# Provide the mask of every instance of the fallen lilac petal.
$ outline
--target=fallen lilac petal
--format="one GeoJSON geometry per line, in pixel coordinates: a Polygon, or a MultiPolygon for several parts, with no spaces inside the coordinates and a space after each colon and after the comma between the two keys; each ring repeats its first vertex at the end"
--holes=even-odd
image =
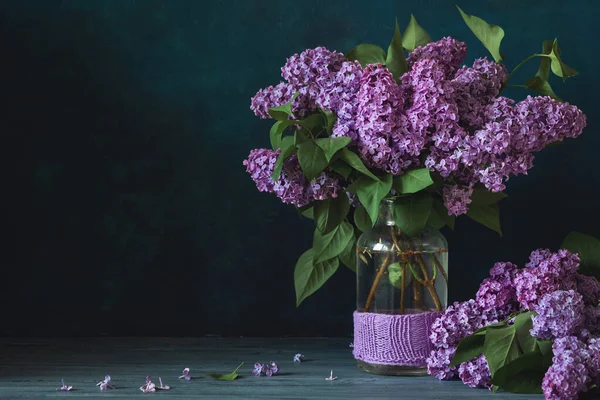
{"type": "Polygon", "coordinates": [[[333,372],[331,369],[330,377],[325,378],[325,380],[332,381],[337,379],[337,375],[336,377],[333,376],[333,372]]]}
{"type": "Polygon", "coordinates": [[[265,364],[264,372],[267,377],[271,377],[273,375],[273,371],[267,366],[265,364]]]}
{"type": "Polygon", "coordinates": [[[254,368],[252,372],[254,376],[260,376],[263,370],[263,365],[257,362],[254,364],[254,368]]]}
{"type": "Polygon", "coordinates": [[[170,390],[170,386],[166,385],[163,385],[163,383],[161,377],[159,377],[159,380],[160,386],[156,387],[156,389],[161,390],[170,390]]]}
{"type": "Polygon", "coordinates": [[[72,386],[68,386],[64,383],[64,379],[61,379],[62,385],[61,387],[56,389],[58,391],[69,391],[74,387],[72,386]]]}
{"type": "Polygon", "coordinates": [[[300,362],[304,359],[304,355],[299,353],[298,353],[294,356],[293,361],[296,362],[300,362]]]}
{"type": "Polygon", "coordinates": [[[104,391],[108,389],[113,389],[113,388],[110,384],[111,379],[110,375],[106,375],[104,379],[96,384],[96,386],[99,386],[101,391],[104,391]]]}
{"type": "Polygon", "coordinates": [[[191,381],[191,377],[189,373],[190,373],[190,369],[186,367],[183,371],[181,376],[178,377],[178,379],[184,379],[189,381],[190,379],[191,381]]]}
{"type": "Polygon", "coordinates": [[[146,376],[146,383],[140,387],[140,390],[144,393],[152,393],[156,391],[156,385],[151,381],[150,376],[146,376]]]}
{"type": "Polygon", "coordinates": [[[349,346],[350,348],[354,348],[354,344],[352,343],[350,343],[349,346]]]}
{"type": "Polygon", "coordinates": [[[271,375],[276,375],[278,373],[279,369],[278,365],[273,361],[270,361],[270,367],[271,375]]]}

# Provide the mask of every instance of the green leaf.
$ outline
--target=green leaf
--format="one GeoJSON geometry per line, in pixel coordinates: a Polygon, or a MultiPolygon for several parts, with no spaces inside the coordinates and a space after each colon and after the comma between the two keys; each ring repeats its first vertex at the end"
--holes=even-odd
{"type": "Polygon", "coordinates": [[[491,382],[504,390],[504,391],[523,394],[538,394],[542,393],[542,381],[550,365],[543,355],[538,352],[523,355],[507,363],[497,370],[494,375],[491,382]]]}
{"type": "MultiPolygon", "coordinates": [[[[388,275],[390,284],[399,289],[402,289],[402,266],[397,262],[389,265],[388,268],[388,275]]],[[[410,270],[405,266],[404,274],[406,274],[405,278],[404,287],[406,289],[412,280],[412,274],[406,272],[410,270]]]]}
{"type": "Polygon", "coordinates": [[[276,161],[273,173],[272,172],[271,179],[276,182],[279,178],[283,168],[283,164],[285,160],[287,160],[290,156],[296,152],[296,148],[294,144],[294,140],[291,136],[287,136],[282,139],[281,146],[281,151],[276,161]]]}
{"type": "Polygon", "coordinates": [[[354,222],[356,226],[359,230],[363,232],[372,228],[373,224],[364,206],[360,205],[355,208],[354,213],[354,222]]]}
{"type": "Polygon", "coordinates": [[[345,147],[351,142],[351,138],[343,136],[339,137],[331,138],[325,138],[317,139],[316,143],[323,151],[325,155],[328,163],[338,151],[345,147]]]}
{"type": "Polygon", "coordinates": [[[447,209],[442,200],[438,197],[436,197],[433,202],[433,209],[439,217],[439,218],[443,220],[445,224],[453,230],[455,226],[455,221],[456,217],[453,215],[449,215],[447,209]]]}
{"type": "Polygon", "coordinates": [[[284,121],[276,121],[273,125],[270,130],[270,140],[273,151],[281,147],[282,135],[286,128],[297,123],[293,120],[286,120],[284,121]]]}
{"type": "Polygon", "coordinates": [[[296,124],[301,126],[309,131],[313,136],[317,136],[317,134],[321,132],[325,127],[326,122],[324,116],[320,113],[312,114],[301,120],[296,121],[296,124]]]}
{"type": "Polygon", "coordinates": [[[341,224],[334,228],[331,232],[324,234],[317,229],[315,229],[313,237],[314,262],[317,263],[334,258],[341,254],[346,248],[349,241],[353,239],[354,235],[354,230],[351,224],[345,221],[344,220],[341,224]]]}
{"type": "Polygon", "coordinates": [[[379,213],[379,204],[390,192],[392,185],[392,175],[386,174],[382,180],[375,181],[365,177],[360,177],[349,186],[348,191],[357,195],[362,205],[364,206],[370,217],[371,221],[376,221],[379,213]]]}
{"type": "Polygon", "coordinates": [[[409,236],[415,236],[421,233],[424,229],[431,213],[433,199],[429,193],[425,192],[422,192],[406,197],[401,197],[396,200],[393,211],[396,224],[400,229],[401,231],[409,236]]]}
{"type": "Polygon", "coordinates": [[[322,286],[335,272],[339,266],[339,262],[338,258],[329,259],[321,263],[313,264],[313,249],[309,249],[301,255],[296,265],[294,272],[294,279],[297,307],[301,304],[303,300],[307,298],[322,286]]]}
{"type": "Polygon", "coordinates": [[[346,247],[342,253],[338,256],[341,262],[348,268],[354,272],[356,272],[357,262],[356,239],[355,235],[348,243],[346,247]]]}
{"type": "Polygon", "coordinates": [[[314,215],[317,228],[321,233],[326,234],[332,231],[345,219],[351,206],[347,196],[342,190],[336,198],[329,198],[316,202],[314,206],[314,215]]]}
{"type": "Polygon", "coordinates": [[[427,222],[427,226],[431,227],[432,229],[439,230],[444,227],[446,223],[439,215],[435,208],[432,207],[431,212],[429,218],[427,222]]]}
{"type": "MultiPolygon", "coordinates": [[[[537,72],[536,71],[536,76],[540,77],[542,80],[547,81],[549,80],[550,66],[550,62],[551,64],[550,58],[546,57],[540,57],[540,65],[537,72]]],[[[553,48],[553,40],[544,40],[542,47],[542,54],[548,55],[552,52],[553,48]]]]}
{"type": "Polygon", "coordinates": [[[548,81],[543,80],[540,76],[537,76],[530,78],[525,82],[525,86],[530,89],[541,95],[545,96],[549,96],[557,101],[562,102],[562,99],[557,95],[556,95],[548,81]]]}
{"type": "Polygon", "coordinates": [[[478,206],[471,204],[467,213],[467,217],[468,216],[475,221],[489,228],[502,235],[502,232],[500,226],[499,209],[498,204],[493,204],[485,206],[478,206]]]}
{"type": "Polygon", "coordinates": [[[359,172],[369,177],[374,180],[379,180],[379,178],[372,173],[364,164],[361,160],[359,156],[347,148],[343,148],[339,154],[341,159],[344,161],[354,169],[359,172]]]}
{"type": "Polygon", "coordinates": [[[561,58],[561,53],[560,49],[558,45],[558,41],[559,40],[555,39],[552,44],[552,48],[549,54],[537,54],[541,57],[549,58],[551,62],[550,68],[554,74],[562,78],[563,78],[563,83],[568,78],[574,76],[578,74],[578,72],[564,63],[561,58]]]}
{"type": "Polygon", "coordinates": [[[466,337],[460,341],[458,345],[454,356],[449,366],[452,367],[471,360],[476,357],[480,356],[484,351],[484,344],[485,340],[486,330],[482,330],[466,337]]]}
{"type": "Polygon", "coordinates": [[[348,179],[348,178],[352,172],[352,167],[340,159],[335,159],[329,166],[332,170],[346,179],[348,179]]]}
{"type": "Polygon", "coordinates": [[[488,190],[482,185],[474,187],[473,193],[471,197],[471,205],[479,206],[488,206],[497,203],[504,198],[508,197],[505,193],[501,192],[492,192],[488,190]]]}
{"type": "Polygon", "coordinates": [[[412,13],[411,18],[409,23],[407,27],[404,32],[402,39],[402,44],[404,48],[408,51],[412,51],[419,46],[423,46],[432,41],[427,32],[420,26],[412,13]]]}
{"type": "Polygon", "coordinates": [[[330,134],[337,120],[337,118],[336,114],[330,111],[324,110],[321,109],[321,113],[323,114],[325,121],[326,128],[328,133],[330,134]]]}
{"type": "Polygon", "coordinates": [[[307,141],[311,140],[311,137],[309,133],[304,130],[296,130],[294,136],[294,145],[297,146],[307,141]]]}
{"type": "Polygon", "coordinates": [[[393,37],[391,43],[388,48],[387,57],[385,61],[386,66],[390,72],[391,72],[395,79],[397,79],[401,76],[408,71],[408,65],[405,58],[404,53],[402,38],[398,24],[397,18],[396,20],[395,32],[393,37]]]}
{"type": "Polygon", "coordinates": [[[500,52],[500,48],[501,42],[504,36],[504,30],[500,27],[494,24],[490,24],[478,17],[464,13],[462,9],[457,6],[458,9],[464,21],[470,29],[490,53],[496,62],[500,62],[503,58],[500,52]]]}
{"type": "Polygon", "coordinates": [[[600,280],[600,240],[586,234],[578,232],[570,232],[563,241],[561,245],[561,249],[566,249],[574,253],[578,253],[581,260],[579,272],[583,274],[592,276],[599,280],[600,280]]]}
{"type": "Polygon", "coordinates": [[[314,219],[314,207],[313,204],[298,208],[298,213],[299,211],[300,215],[310,219],[314,219]]]}
{"type": "Polygon", "coordinates": [[[351,60],[357,60],[364,67],[369,64],[385,63],[386,55],[385,51],[380,47],[376,45],[372,44],[359,44],[348,52],[345,57],[351,60]]]}
{"type": "Polygon", "coordinates": [[[488,328],[486,331],[484,343],[484,354],[488,363],[492,377],[494,377],[497,370],[509,362],[521,356],[521,354],[516,337],[516,329],[514,325],[505,325],[507,326],[492,328],[488,328]]]}
{"type": "Polygon", "coordinates": [[[295,92],[292,97],[292,98],[289,102],[279,106],[271,108],[268,111],[269,115],[273,118],[279,121],[284,121],[289,119],[289,117],[293,115],[292,108],[292,104],[295,99],[298,96],[299,92],[295,92]]]}
{"type": "Polygon", "coordinates": [[[304,141],[298,145],[298,160],[302,170],[307,180],[310,181],[319,175],[328,166],[328,162],[322,149],[311,140],[304,141]]]}
{"type": "Polygon", "coordinates": [[[533,326],[532,317],[535,314],[532,312],[525,312],[520,314],[515,317],[514,325],[516,330],[516,337],[518,341],[520,349],[526,354],[534,352],[538,350],[537,340],[530,334],[530,330],[533,326]]]}
{"type": "Polygon", "coordinates": [[[241,363],[233,372],[226,374],[205,374],[208,376],[218,380],[226,381],[230,381],[235,380],[238,376],[237,372],[241,367],[244,363],[241,363]]]}
{"type": "Polygon", "coordinates": [[[394,188],[398,194],[412,194],[431,186],[434,182],[431,177],[429,168],[420,168],[407,171],[402,175],[394,177],[394,188]]]}

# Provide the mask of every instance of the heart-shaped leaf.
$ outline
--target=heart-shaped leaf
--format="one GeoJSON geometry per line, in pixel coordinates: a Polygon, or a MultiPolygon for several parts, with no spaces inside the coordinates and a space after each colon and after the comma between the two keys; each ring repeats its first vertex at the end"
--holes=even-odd
{"type": "Polygon", "coordinates": [[[328,163],[338,151],[345,147],[351,142],[351,138],[343,136],[339,137],[331,138],[325,138],[317,139],[316,143],[323,151],[325,155],[328,163]]]}
{"type": "Polygon", "coordinates": [[[334,228],[331,232],[324,234],[319,231],[319,229],[315,229],[313,237],[314,262],[317,263],[334,258],[341,254],[346,248],[349,241],[353,239],[354,235],[354,230],[351,224],[345,221],[334,228]]]}
{"type": "Polygon", "coordinates": [[[361,177],[352,183],[348,189],[351,193],[355,193],[358,197],[361,203],[367,211],[370,217],[371,221],[376,221],[379,213],[379,207],[380,203],[390,192],[392,185],[392,176],[387,174],[380,180],[375,181],[366,177],[361,177]]]}
{"type": "Polygon", "coordinates": [[[297,123],[295,120],[285,120],[283,121],[276,121],[270,130],[270,140],[273,151],[281,147],[282,135],[286,128],[297,123]]]}
{"type": "Polygon", "coordinates": [[[279,121],[284,121],[289,119],[289,117],[293,115],[292,108],[292,104],[295,99],[298,96],[299,92],[295,92],[292,97],[292,98],[289,102],[279,106],[271,108],[268,111],[269,115],[273,118],[279,121]]]}
{"type": "Polygon", "coordinates": [[[364,164],[361,160],[359,156],[347,148],[343,148],[339,154],[340,158],[354,169],[362,174],[363,174],[374,180],[379,180],[379,178],[372,173],[364,164]]]}
{"type": "Polygon", "coordinates": [[[415,17],[411,13],[411,18],[409,23],[402,36],[402,44],[404,48],[408,51],[412,51],[419,46],[423,46],[432,41],[427,32],[419,25],[415,17]]]}
{"type": "Polygon", "coordinates": [[[420,168],[407,171],[402,175],[394,177],[394,188],[398,194],[412,194],[424,189],[434,184],[430,172],[429,168],[420,168]]]}
{"type": "Polygon", "coordinates": [[[458,9],[464,21],[470,29],[490,53],[496,62],[500,62],[503,58],[500,51],[501,42],[504,36],[504,30],[500,27],[494,24],[490,24],[478,17],[464,13],[462,9],[457,6],[458,9]]]}
{"type": "Polygon", "coordinates": [[[354,272],[356,272],[357,264],[356,238],[354,235],[353,237],[348,243],[348,244],[342,253],[338,256],[340,261],[348,268],[354,272]]]}
{"type": "Polygon", "coordinates": [[[327,260],[321,263],[313,263],[313,249],[309,249],[300,256],[296,265],[294,272],[294,279],[297,307],[308,297],[320,288],[335,272],[339,266],[339,261],[337,257],[332,259],[327,260]]]}
{"type": "Polygon", "coordinates": [[[556,95],[548,81],[543,80],[540,76],[537,76],[530,78],[525,82],[525,86],[530,89],[543,96],[548,96],[552,98],[557,101],[562,102],[562,99],[557,95],[556,95]]]}
{"type": "Polygon", "coordinates": [[[467,217],[468,216],[475,221],[489,228],[502,235],[502,232],[500,226],[499,208],[497,203],[484,206],[478,206],[471,204],[467,213],[467,217]]]}
{"type": "Polygon", "coordinates": [[[433,200],[430,194],[426,192],[421,192],[410,196],[398,198],[394,205],[394,220],[402,232],[409,236],[415,236],[423,232],[431,212],[433,200]]]}
{"type": "Polygon", "coordinates": [[[290,136],[282,137],[281,146],[281,151],[276,161],[273,173],[272,172],[271,179],[276,182],[279,178],[283,168],[284,161],[288,159],[290,156],[296,152],[296,147],[294,144],[294,138],[290,136]]]}
{"type": "Polygon", "coordinates": [[[314,209],[314,216],[317,228],[321,233],[326,234],[330,232],[338,226],[346,217],[351,206],[347,196],[342,190],[336,198],[327,198],[327,199],[315,202],[314,209]]]}
{"type": "Polygon", "coordinates": [[[398,24],[398,22],[396,19],[395,28],[395,32],[391,42],[388,48],[387,57],[385,63],[387,68],[391,72],[395,79],[398,79],[403,74],[408,71],[408,65],[405,58],[404,53],[402,38],[398,24]]]}
{"type": "Polygon", "coordinates": [[[363,232],[370,229],[373,225],[370,218],[368,213],[363,205],[360,205],[355,208],[354,213],[354,222],[356,226],[359,230],[363,232]]]}
{"type": "Polygon", "coordinates": [[[552,48],[549,54],[537,54],[541,57],[549,58],[551,62],[550,68],[554,74],[561,77],[565,82],[567,78],[574,76],[578,74],[578,72],[564,63],[561,58],[561,53],[560,49],[558,45],[558,41],[559,40],[555,39],[552,44],[552,48]]]}
{"type": "Polygon", "coordinates": [[[498,386],[505,391],[514,393],[527,394],[538,394],[542,393],[542,381],[551,363],[538,352],[523,355],[505,364],[494,373],[491,383],[498,386]]]}
{"type": "Polygon", "coordinates": [[[482,330],[466,337],[460,341],[458,345],[454,356],[449,366],[452,367],[471,360],[476,357],[480,356],[484,351],[484,346],[486,330],[482,330]]]}
{"type": "Polygon", "coordinates": [[[318,146],[317,146],[313,140],[306,140],[298,145],[297,148],[298,159],[303,173],[308,181],[310,181],[318,176],[327,167],[328,163],[327,159],[322,149],[318,146]]]}
{"type": "Polygon", "coordinates": [[[386,54],[384,50],[380,47],[376,45],[372,44],[359,44],[348,52],[345,57],[350,60],[357,60],[364,67],[369,64],[385,63],[386,58],[386,54]]]}

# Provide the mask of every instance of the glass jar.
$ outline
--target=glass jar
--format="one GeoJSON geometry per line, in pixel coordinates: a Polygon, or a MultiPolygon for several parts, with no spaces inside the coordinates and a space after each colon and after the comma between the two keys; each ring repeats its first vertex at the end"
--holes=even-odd
{"type": "Polygon", "coordinates": [[[394,198],[386,198],[381,202],[377,221],[372,229],[363,232],[357,242],[357,309],[355,313],[355,354],[359,367],[368,372],[387,375],[426,375],[426,359],[431,349],[429,335],[431,323],[447,307],[448,255],[446,239],[439,231],[427,228],[422,234],[412,237],[403,234],[395,223],[393,214],[394,198]]]}

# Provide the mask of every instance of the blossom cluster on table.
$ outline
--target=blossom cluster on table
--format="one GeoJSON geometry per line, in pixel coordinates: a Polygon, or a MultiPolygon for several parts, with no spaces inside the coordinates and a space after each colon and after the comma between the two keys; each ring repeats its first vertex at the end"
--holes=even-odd
{"type": "Polygon", "coordinates": [[[470,387],[492,387],[490,369],[484,353],[455,367],[450,364],[461,341],[478,330],[524,312],[532,311],[532,326],[529,332],[533,338],[552,341],[552,363],[543,377],[541,387],[547,400],[562,400],[577,399],[579,394],[588,390],[592,385],[600,383],[600,284],[595,278],[579,273],[580,260],[579,256],[564,249],[554,253],[547,249],[539,249],[531,253],[528,263],[521,269],[509,262],[497,262],[490,271],[490,276],[483,281],[474,299],[454,303],[433,324],[430,338],[435,348],[427,361],[429,374],[441,379],[459,378],[470,387]]]}

